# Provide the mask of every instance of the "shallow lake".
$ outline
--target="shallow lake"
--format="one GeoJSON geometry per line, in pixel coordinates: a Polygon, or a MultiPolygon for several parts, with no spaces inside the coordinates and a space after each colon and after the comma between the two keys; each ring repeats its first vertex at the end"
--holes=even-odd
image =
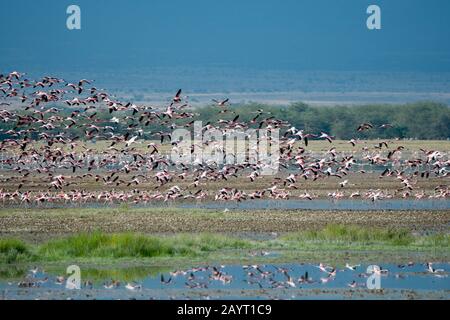
{"type": "Polygon", "coordinates": [[[91,273],[81,271],[81,289],[66,289],[64,284],[56,284],[55,280],[57,275],[39,271],[35,274],[11,279],[4,278],[0,282],[0,299],[176,299],[306,299],[310,298],[319,299],[383,299],[387,298],[450,299],[450,263],[433,263],[434,273],[430,272],[425,264],[419,262],[412,265],[383,264],[380,268],[388,272],[379,277],[380,290],[369,289],[367,284],[374,275],[367,272],[368,265],[357,266],[354,271],[344,267],[336,267],[337,273],[333,275],[319,269],[318,264],[272,264],[253,266],[231,265],[202,266],[183,270],[177,275],[166,271],[133,274],[131,270],[128,275],[126,270],[112,270],[109,275],[98,275],[93,278],[91,273]],[[120,280],[120,285],[111,289],[104,288],[104,283],[111,283],[111,276],[116,276],[115,280],[120,280]],[[19,281],[40,283],[34,287],[21,288],[17,285],[19,281]],[[139,289],[131,290],[124,287],[129,282],[139,285],[139,289]],[[304,277],[307,271],[308,283],[298,281],[304,277]],[[85,286],[85,280],[92,280],[92,285],[85,286]],[[164,278],[167,283],[161,282],[161,274],[164,278]]]}
{"type": "Polygon", "coordinates": [[[192,204],[192,203],[180,205],[180,207],[189,208],[222,209],[237,209],[246,210],[257,209],[261,210],[263,209],[292,210],[296,209],[313,210],[450,210],[450,200],[446,199],[433,200],[427,199],[420,200],[404,199],[381,200],[376,202],[360,200],[350,200],[346,199],[338,200],[284,200],[262,200],[250,200],[239,202],[208,202],[192,204]]]}
{"type": "MultiPolygon", "coordinates": [[[[262,210],[266,209],[279,210],[351,210],[359,211],[382,210],[450,210],[450,199],[423,199],[419,200],[413,199],[393,199],[376,201],[343,199],[341,200],[316,199],[310,200],[293,200],[295,199],[283,200],[260,199],[256,200],[248,200],[239,202],[235,201],[215,201],[192,202],[188,201],[176,202],[168,202],[156,201],[151,203],[141,204],[129,204],[129,208],[182,208],[223,210],[227,209],[232,210],[262,210]]],[[[122,205],[119,203],[104,203],[93,202],[84,204],[58,203],[39,204],[38,206],[16,205],[7,205],[8,208],[60,208],[118,208],[122,205]]]]}

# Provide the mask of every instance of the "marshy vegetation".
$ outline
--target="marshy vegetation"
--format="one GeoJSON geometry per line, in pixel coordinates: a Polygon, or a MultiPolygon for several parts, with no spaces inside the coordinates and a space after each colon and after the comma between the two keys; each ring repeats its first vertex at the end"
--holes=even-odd
{"type": "Polygon", "coordinates": [[[27,260],[31,260],[35,258],[34,254],[31,251],[31,246],[21,240],[17,239],[0,239],[0,261],[4,263],[10,263],[18,261],[27,260]]]}
{"type": "Polygon", "coordinates": [[[450,246],[450,234],[437,234],[420,236],[414,235],[409,231],[401,229],[390,229],[370,228],[331,224],[320,230],[309,230],[293,233],[288,233],[274,239],[257,240],[246,238],[216,234],[184,234],[155,236],[151,235],[126,233],[110,234],[99,232],[78,234],[59,239],[53,239],[40,244],[31,244],[19,239],[0,239],[0,263],[7,264],[16,262],[45,261],[62,261],[72,259],[135,259],[169,257],[201,257],[207,259],[212,254],[220,254],[224,252],[234,252],[240,254],[247,250],[300,251],[304,249],[320,249],[363,250],[367,251],[384,249],[407,250],[447,250],[450,246]]]}
{"type": "Polygon", "coordinates": [[[44,256],[50,259],[69,258],[80,257],[87,258],[91,257],[120,258],[127,257],[140,258],[144,257],[148,258],[166,256],[194,256],[201,253],[223,249],[238,249],[250,247],[250,243],[243,240],[217,235],[202,234],[198,235],[153,236],[129,233],[117,234],[107,234],[99,232],[89,234],[81,234],[58,240],[53,240],[46,243],[39,247],[38,252],[40,256],[44,256]]]}
{"type": "Polygon", "coordinates": [[[354,242],[361,243],[386,243],[392,245],[408,245],[414,242],[415,238],[407,229],[384,229],[366,228],[355,226],[348,226],[333,224],[331,224],[320,230],[308,230],[304,232],[289,234],[283,237],[284,240],[289,241],[306,241],[329,242],[339,242],[350,243],[354,242]]]}

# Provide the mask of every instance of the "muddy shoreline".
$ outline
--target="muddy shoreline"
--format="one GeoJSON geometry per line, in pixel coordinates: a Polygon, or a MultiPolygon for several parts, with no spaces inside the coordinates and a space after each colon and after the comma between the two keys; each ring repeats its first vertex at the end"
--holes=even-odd
{"type": "Polygon", "coordinates": [[[329,224],[355,225],[379,228],[402,228],[418,234],[434,232],[448,232],[450,223],[450,210],[430,211],[329,211],[307,210],[279,210],[233,211],[227,212],[208,210],[170,209],[103,209],[87,209],[29,210],[0,211],[0,237],[17,237],[29,240],[44,240],[55,237],[77,233],[99,231],[110,233],[125,232],[136,232],[154,234],[191,233],[203,232],[233,234],[261,234],[268,237],[272,233],[294,232],[322,228],[329,224]]]}

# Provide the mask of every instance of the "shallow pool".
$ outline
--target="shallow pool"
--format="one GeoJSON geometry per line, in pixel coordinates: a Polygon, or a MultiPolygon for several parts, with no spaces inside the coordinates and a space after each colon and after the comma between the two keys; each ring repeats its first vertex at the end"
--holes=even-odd
{"type": "Polygon", "coordinates": [[[249,266],[231,265],[200,266],[183,270],[175,270],[136,275],[119,272],[110,272],[121,283],[108,290],[103,286],[111,284],[113,279],[109,276],[104,278],[88,279],[81,269],[81,289],[65,289],[65,283],[57,284],[55,280],[57,275],[40,270],[34,274],[26,275],[19,279],[4,279],[0,281],[0,298],[5,299],[385,299],[389,298],[428,299],[450,299],[450,263],[435,263],[431,266],[435,272],[431,272],[424,263],[407,264],[384,264],[379,267],[386,272],[378,276],[379,289],[373,287],[378,283],[372,272],[367,272],[368,264],[357,266],[353,270],[339,265],[333,273],[334,266],[326,266],[326,271],[321,270],[318,264],[295,264],[266,264],[249,266]],[[31,287],[19,287],[19,282],[28,283],[35,284],[31,287]],[[131,284],[135,289],[126,288],[127,283],[131,284]],[[91,282],[86,284],[87,279],[91,282]]]}

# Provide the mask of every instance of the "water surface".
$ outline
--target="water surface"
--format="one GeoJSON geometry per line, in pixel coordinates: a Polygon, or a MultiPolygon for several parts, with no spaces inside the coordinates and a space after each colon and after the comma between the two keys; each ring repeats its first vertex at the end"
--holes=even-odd
{"type": "Polygon", "coordinates": [[[67,290],[63,284],[57,284],[55,280],[57,275],[39,271],[34,275],[24,276],[20,279],[4,279],[0,281],[0,291],[2,299],[169,299],[313,299],[358,299],[413,298],[424,299],[429,298],[450,299],[450,263],[433,263],[433,268],[442,270],[435,273],[430,272],[422,262],[411,265],[385,264],[380,267],[388,272],[380,276],[380,290],[374,290],[367,287],[367,282],[371,274],[367,272],[367,264],[359,266],[352,270],[339,266],[335,275],[331,275],[319,269],[317,264],[272,264],[253,266],[231,265],[202,266],[184,270],[182,274],[175,275],[167,271],[132,274],[123,274],[123,271],[110,273],[128,280],[117,278],[122,284],[112,289],[104,289],[104,283],[111,283],[111,277],[102,275],[89,279],[90,273],[84,275],[81,269],[82,283],[88,280],[92,281],[92,285],[83,284],[80,290],[67,290]],[[46,277],[49,279],[33,288],[18,288],[18,281],[38,282],[46,277]],[[125,288],[127,281],[139,285],[140,289],[130,290],[125,288]],[[308,272],[308,283],[300,283],[299,279],[308,272]],[[357,284],[353,289],[349,285],[353,282],[357,284]],[[162,283],[161,274],[168,283],[162,283]],[[288,279],[292,280],[291,284],[287,283],[288,279]]]}

